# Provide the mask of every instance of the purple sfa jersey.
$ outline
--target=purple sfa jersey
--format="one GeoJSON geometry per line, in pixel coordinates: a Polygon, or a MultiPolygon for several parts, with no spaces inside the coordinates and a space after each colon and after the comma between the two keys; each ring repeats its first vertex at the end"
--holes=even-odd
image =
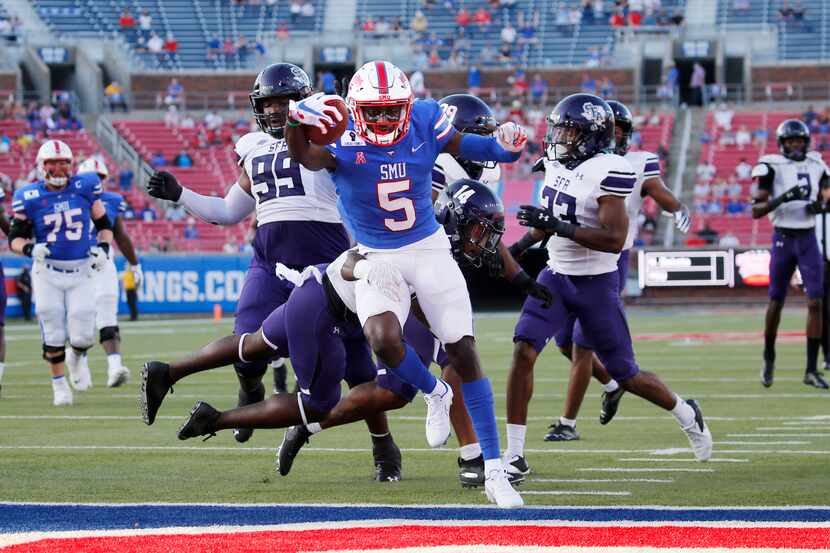
{"type": "Polygon", "coordinates": [[[615,379],[621,381],[633,377],[639,370],[635,360],[630,334],[619,294],[619,275],[617,271],[599,275],[582,276],[555,274],[546,267],[538,276],[537,281],[547,287],[553,295],[554,301],[550,308],[545,309],[540,300],[530,297],[525,302],[514,333],[514,342],[523,341],[528,343],[538,352],[542,351],[550,339],[558,333],[570,317],[578,318],[586,334],[591,337],[594,351],[615,379]]]}
{"type": "MultiPolygon", "coordinates": [[[[582,332],[575,315],[570,314],[562,328],[555,336],[555,341],[558,347],[563,348],[568,348],[575,342],[579,345],[588,348],[593,349],[589,342],[582,332]],[[576,335],[580,339],[575,339],[576,335]]],[[[619,283],[618,290],[621,295],[626,283],[629,269],[629,260],[630,250],[623,250],[620,254],[617,265],[618,267],[619,283]]]]}
{"type": "Polygon", "coordinates": [[[768,294],[770,299],[781,302],[785,300],[791,279],[796,266],[799,268],[807,296],[812,299],[823,298],[823,267],[822,256],[819,250],[816,236],[813,228],[801,230],[788,230],[776,229],[773,234],[773,246],[771,252],[769,273],[770,281],[768,294]]]}

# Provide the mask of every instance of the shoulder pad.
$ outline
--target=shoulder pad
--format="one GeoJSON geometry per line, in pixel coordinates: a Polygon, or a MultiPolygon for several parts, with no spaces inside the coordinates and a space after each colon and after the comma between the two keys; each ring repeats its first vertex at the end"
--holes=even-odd
{"type": "Polygon", "coordinates": [[[244,134],[236,143],[234,147],[234,151],[241,160],[244,160],[249,153],[256,147],[274,139],[269,135],[260,131],[244,134]]]}
{"type": "Polygon", "coordinates": [[[751,173],[751,177],[754,178],[764,177],[770,174],[770,168],[768,164],[764,162],[762,162],[753,167],[751,173]]]}
{"type": "Polygon", "coordinates": [[[770,164],[774,165],[786,163],[790,161],[785,157],[780,154],[768,154],[759,158],[759,164],[762,163],[770,164]]]}
{"type": "Polygon", "coordinates": [[[823,164],[824,160],[820,152],[814,151],[810,151],[806,154],[806,158],[823,164]]]}
{"type": "Polygon", "coordinates": [[[623,157],[612,153],[606,153],[595,156],[589,160],[599,171],[600,173],[605,174],[609,172],[617,172],[634,174],[634,170],[631,163],[623,157]]]}

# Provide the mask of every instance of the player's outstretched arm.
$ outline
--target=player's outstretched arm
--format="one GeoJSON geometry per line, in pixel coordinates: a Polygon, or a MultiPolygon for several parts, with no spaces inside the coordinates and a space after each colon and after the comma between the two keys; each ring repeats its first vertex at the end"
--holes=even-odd
{"type": "Polygon", "coordinates": [[[644,196],[651,196],[658,204],[661,208],[670,213],[674,214],[675,224],[680,231],[686,233],[689,229],[691,225],[691,218],[687,209],[674,195],[665,185],[664,181],[659,177],[653,177],[643,181],[642,192],[644,196]]]}
{"type": "Polygon", "coordinates": [[[465,159],[473,161],[495,161],[509,163],[515,162],[519,159],[527,141],[527,135],[521,127],[513,123],[505,123],[498,128],[494,136],[484,136],[466,133],[456,133],[445,145],[442,151],[454,155],[459,155],[465,159]]]}
{"type": "Polygon", "coordinates": [[[336,165],[335,158],[329,151],[322,147],[309,142],[300,124],[293,122],[289,120],[285,128],[285,137],[289,155],[292,160],[302,165],[308,169],[314,171],[325,169],[335,169],[336,165]]]}
{"type": "Polygon", "coordinates": [[[255,202],[251,194],[251,185],[250,180],[245,172],[241,173],[237,181],[230,189],[224,198],[206,196],[192,191],[180,185],[175,177],[170,173],[162,171],[156,173],[151,177],[147,187],[148,194],[154,197],[182,204],[191,213],[197,217],[209,223],[223,225],[230,225],[238,223],[255,210],[255,202]]]}

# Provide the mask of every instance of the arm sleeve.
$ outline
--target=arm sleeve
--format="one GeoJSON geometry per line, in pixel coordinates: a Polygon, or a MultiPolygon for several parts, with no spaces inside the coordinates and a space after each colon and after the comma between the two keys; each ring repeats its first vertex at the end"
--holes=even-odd
{"type": "Polygon", "coordinates": [[[25,216],[26,215],[24,199],[23,193],[23,189],[19,189],[14,192],[12,202],[12,209],[14,213],[18,213],[25,216]]]}
{"type": "Polygon", "coordinates": [[[625,198],[631,193],[636,183],[636,176],[630,164],[625,159],[618,157],[614,158],[609,156],[608,162],[604,165],[608,168],[600,182],[598,196],[609,195],[619,196],[625,198]]]}
{"type": "Polygon", "coordinates": [[[650,155],[646,158],[645,163],[643,177],[645,179],[656,177],[660,177],[661,173],[660,166],[660,162],[658,157],[654,155],[650,155]]]}
{"type": "Polygon", "coordinates": [[[442,192],[446,187],[446,175],[443,168],[439,165],[436,164],[432,170],[432,189],[437,192],[442,192]]]}
{"type": "Polygon", "coordinates": [[[461,156],[465,159],[473,161],[494,161],[510,163],[517,161],[521,156],[521,152],[510,152],[501,147],[498,143],[495,137],[488,137],[472,134],[463,133],[461,137],[460,148],[461,156]]]}
{"type": "Polygon", "coordinates": [[[757,180],[759,190],[766,190],[771,196],[774,190],[773,186],[775,178],[775,173],[772,167],[766,163],[760,163],[754,167],[751,173],[751,177],[757,180]]]}
{"type": "Polygon", "coordinates": [[[206,196],[198,194],[186,188],[182,189],[180,201],[189,212],[203,220],[215,224],[226,225],[238,223],[255,209],[255,200],[240,187],[236,182],[224,198],[206,196]]]}

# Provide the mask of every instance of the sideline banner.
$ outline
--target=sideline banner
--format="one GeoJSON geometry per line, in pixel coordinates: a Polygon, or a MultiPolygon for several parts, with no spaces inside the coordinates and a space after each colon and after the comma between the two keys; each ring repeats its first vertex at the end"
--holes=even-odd
{"type": "MultiPolygon", "coordinates": [[[[224,313],[233,313],[244,282],[244,276],[251,259],[251,255],[146,255],[140,257],[145,279],[138,291],[139,313],[212,313],[215,304],[220,304],[224,313]]],[[[15,280],[24,265],[31,268],[31,260],[23,256],[0,256],[5,274],[5,288],[8,296],[7,317],[22,317],[15,280]]],[[[119,314],[128,314],[126,295],[121,281],[120,286],[119,314]]],[[[125,265],[124,257],[118,256],[115,261],[120,275],[125,265]]],[[[90,287],[90,301],[94,301],[92,291],[90,287]]]]}

